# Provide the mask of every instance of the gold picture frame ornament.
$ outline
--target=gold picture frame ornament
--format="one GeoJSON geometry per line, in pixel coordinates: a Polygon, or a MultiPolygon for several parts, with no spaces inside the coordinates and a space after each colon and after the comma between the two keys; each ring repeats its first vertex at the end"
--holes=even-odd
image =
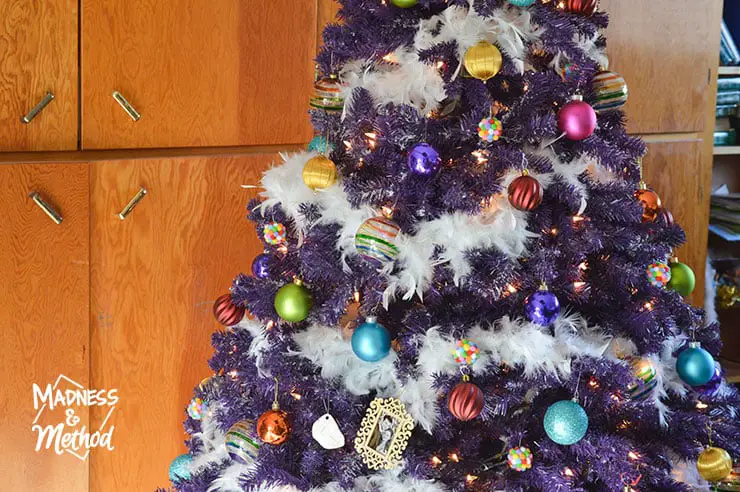
{"type": "Polygon", "coordinates": [[[356,450],[368,467],[373,470],[386,469],[391,469],[400,465],[402,461],[402,456],[415,425],[413,418],[409,415],[401,401],[396,398],[376,398],[371,402],[361,423],[360,428],[354,442],[356,450]]]}

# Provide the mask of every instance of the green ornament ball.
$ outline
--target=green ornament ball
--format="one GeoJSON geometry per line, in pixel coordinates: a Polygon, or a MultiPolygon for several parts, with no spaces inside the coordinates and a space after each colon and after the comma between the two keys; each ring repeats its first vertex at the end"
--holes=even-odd
{"type": "Polygon", "coordinates": [[[694,271],[687,265],[680,262],[672,262],[668,265],[670,266],[671,278],[667,285],[670,288],[683,296],[689,296],[694,290],[696,281],[694,271]]]}
{"type": "Polygon", "coordinates": [[[304,320],[308,317],[313,301],[311,293],[300,281],[297,280],[293,283],[287,284],[279,289],[274,300],[274,307],[279,316],[284,320],[290,322],[299,322],[304,320]]]}
{"type": "Polygon", "coordinates": [[[404,8],[410,8],[415,6],[418,2],[418,0],[391,0],[391,3],[397,7],[404,8]]]}

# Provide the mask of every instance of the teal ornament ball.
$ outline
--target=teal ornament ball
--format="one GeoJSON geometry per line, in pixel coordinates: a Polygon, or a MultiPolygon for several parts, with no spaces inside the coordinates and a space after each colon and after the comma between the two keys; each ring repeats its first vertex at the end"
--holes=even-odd
{"type": "Polygon", "coordinates": [[[418,2],[418,0],[391,0],[391,2],[394,6],[402,8],[410,8],[416,6],[418,2]]]}
{"type": "Polygon", "coordinates": [[[234,460],[244,464],[252,464],[258,455],[260,446],[260,441],[255,432],[255,423],[251,420],[242,420],[231,426],[225,436],[225,445],[229,454],[234,460]]]}
{"type": "Polygon", "coordinates": [[[547,410],[544,419],[544,428],[546,433],[551,440],[558,444],[565,445],[570,445],[576,443],[582,439],[587,432],[589,423],[588,417],[585,411],[577,402],[570,400],[562,400],[551,405],[547,410]]]}
{"type": "Polygon", "coordinates": [[[513,5],[521,7],[525,7],[533,5],[536,1],[537,0],[508,0],[509,3],[513,5]]]}
{"type": "Polygon", "coordinates": [[[676,362],[676,370],[682,381],[691,386],[700,386],[709,382],[714,375],[715,369],[715,362],[711,354],[700,346],[699,342],[691,342],[688,348],[679,353],[676,362]]]}
{"type": "Polygon", "coordinates": [[[318,152],[322,154],[330,154],[334,149],[334,147],[324,136],[318,135],[313,137],[311,141],[309,142],[307,150],[312,151],[318,152]]]}
{"type": "Polygon", "coordinates": [[[362,360],[368,362],[376,362],[381,360],[389,354],[391,347],[391,338],[387,329],[382,325],[378,323],[376,318],[372,317],[368,317],[362,325],[355,329],[352,336],[351,343],[352,349],[356,356],[362,360]]]}
{"type": "Polygon", "coordinates": [[[169,477],[171,482],[177,482],[191,479],[190,466],[193,460],[192,456],[189,454],[182,454],[173,460],[169,468],[169,477]]]}
{"type": "Polygon", "coordinates": [[[677,292],[683,296],[687,296],[691,294],[695,287],[695,275],[692,269],[687,264],[675,261],[669,264],[670,268],[670,279],[667,284],[667,287],[677,292]]]}
{"type": "Polygon", "coordinates": [[[295,279],[293,283],[287,284],[279,289],[274,300],[274,306],[277,313],[283,320],[290,322],[299,322],[305,320],[308,316],[312,307],[313,299],[311,293],[303,284],[300,280],[295,279]]]}

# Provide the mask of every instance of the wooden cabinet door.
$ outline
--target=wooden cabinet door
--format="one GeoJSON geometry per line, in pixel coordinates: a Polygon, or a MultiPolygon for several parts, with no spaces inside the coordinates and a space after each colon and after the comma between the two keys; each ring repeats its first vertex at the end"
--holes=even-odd
{"type": "Polygon", "coordinates": [[[610,69],[619,73],[627,80],[629,97],[626,107],[628,130],[632,133],[700,132],[705,129],[707,109],[714,105],[712,91],[712,73],[717,71],[719,47],[719,29],[723,0],[655,0],[645,1],[601,0],[599,8],[609,13],[610,25],[605,34],[607,39],[607,54],[610,60],[610,69]]]}
{"type": "Polygon", "coordinates": [[[3,355],[0,359],[0,370],[3,375],[0,387],[0,475],[0,489],[10,491],[85,491],[88,484],[88,465],[84,449],[76,451],[78,456],[64,450],[58,456],[53,448],[35,450],[38,434],[32,427],[35,422],[41,426],[64,424],[67,419],[66,410],[71,409],[79,420],[76,426],[65,426],[65,434],[88,424],[88,409],[83,405],[49,407],[43,397],[34,402],[34,383],[43,392],[48,384],[60,390],[88,388],[89,360],[88,169],[86,164],[15,164],[0,166],[0,343],[3,355]],[[35,190],[64,217],[58,226],[27,196],[35,190]]]}
{"type": "Polygon", "coordinates": [[[77,149],[78,108],[78,0],[1,0],[0,5],[0,151],[73,150],[77,149]],[[26,115],[46,96],[47,92],[53,93],[54,99],[27,124],[20,119],[26,115]]]}
{"type": "Polygon", "coordinates": [[[711,163],[703,162],[703,141],[697,138],[688,138],[683,141],[657,135],[647,139],[648,152],[643,162],[644,178],[650,187],[656,191],[661,198],[664,207],[672,213],[676,222],[682,227],[686,234],[686,243],[675,252],[681,261],[692,268],[696,276],[696,287],[689,299],[696,306],[704,306],[704,277],[708,238],[709,206],[711,191],[711,163]]]}
{"type": "Polygon", "coordinates": [[[317,14],[316,0],[252,0],[248,1],[218,0],[199,2],[184,0],[82,0],[82,146],[87,149],[257,145],[300,143],[308,141],[311,131],[306,114],[314,73],[313,60],[316,48],[317,14]],[[118,90],[142,117],[135,123],[110,95],[118,90]]]}
{"type": "MultiPolygon", "coordinates": [[[[186,451],[182,423],[194,387],[205,377],[211,375],[207,363],[212,354],[211,335],[218,327],[212,313],[213,301],[227,291],[237,273],[249,270],[253,257],[262,250],[252,224],[246,220],[246,205],[257,190],[241,188],[241,184],[257,184],[263,169],[278,157],[274,155],[252,155],[239,157],[159,159],[94,163],[91,172],[91,317],[93,325],[91,333],[92,384],[101,387],[116,387],[120,391],[113,452],[94,452],[91,464],[91,491],[99,492],[151,490],[168,485],[168,468],[172,459],[186,451]],[[117,214],[142,185],[149,192],[125,220],[118,219],[117,214]]],[[[95,423],[102,418],[100,410],[94,408],[90,419],[95,423]]]]}

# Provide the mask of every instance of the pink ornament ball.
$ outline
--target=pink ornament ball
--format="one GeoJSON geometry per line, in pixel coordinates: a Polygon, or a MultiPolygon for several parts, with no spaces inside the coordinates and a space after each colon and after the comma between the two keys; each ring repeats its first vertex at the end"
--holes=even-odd
{"type": "Polygon", "coordinates": [[[597,118],[594,109],[579,96],[574,96],[569,102],[562,107],[558,114],[558,128],[569,140],[580,141],[585,139],[592,135],[596,128],[597,124],[597,118]]]}

